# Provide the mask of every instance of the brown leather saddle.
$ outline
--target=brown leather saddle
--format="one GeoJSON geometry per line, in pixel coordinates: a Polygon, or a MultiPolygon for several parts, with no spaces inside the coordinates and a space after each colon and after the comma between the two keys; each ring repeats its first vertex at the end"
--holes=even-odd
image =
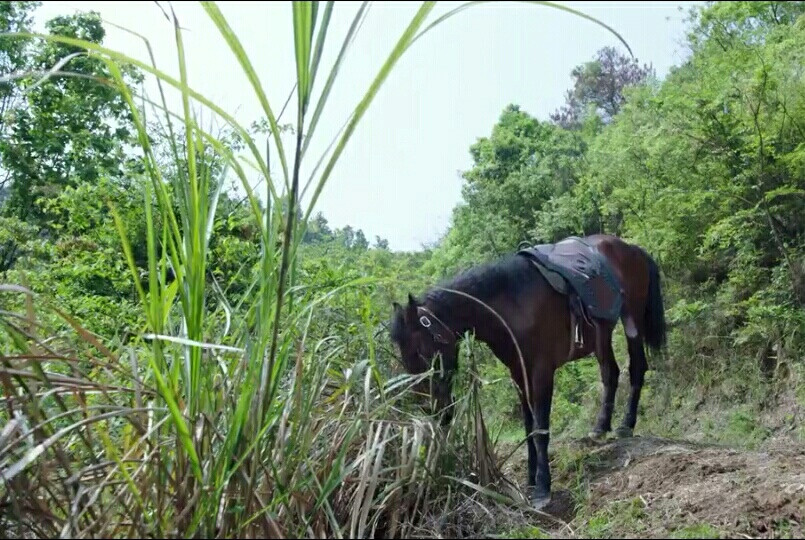
{"type": "Polygon", "coordinates": [[[517,250],[518,254],[528,257],[556,291],[568,297],[574,320],[574,342],[583,345],[582,333],[579,327],[580,319],[592,325],[591,317],[613,322],[620,318],[623,301],[623,293],[621,285],[608,261],[595,247],[588,244],[578,237],[572,236],[554,244],[542,244],[517,250]]]}

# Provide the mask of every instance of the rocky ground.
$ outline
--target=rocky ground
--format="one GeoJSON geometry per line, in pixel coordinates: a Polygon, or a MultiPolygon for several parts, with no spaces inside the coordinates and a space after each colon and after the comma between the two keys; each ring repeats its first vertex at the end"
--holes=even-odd
{"type": "MultiPolygon", "coordinates": [[[[554,472],[554,498],[543,516],[521,514],[521,520],[510,517],[496,526],[503,535],[522,537],[610,537],[687,538],[720,537],[770,538],[801,537],[805,534],[805,444],[781,440],[769,442],[759,451],[750,451],[651,437],[636,437],[599,442],[580,440],[552,443],[552,465],[554,472]]],[[[516,449],[503,467],[503,471],[510,480],[520,483],[525,479],[527,456],[524,445],[516,449]]],[[[498,450],[500,455],[510,454],[502,444],[498,450]]]]}

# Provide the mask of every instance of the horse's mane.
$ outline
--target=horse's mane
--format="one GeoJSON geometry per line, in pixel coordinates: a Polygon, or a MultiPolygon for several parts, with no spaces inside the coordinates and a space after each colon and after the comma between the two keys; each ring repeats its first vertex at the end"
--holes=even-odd
{"type": "Polygon", "coordinates": [[[524,257],[514,254],[508,254],[495,260],[471,267],[450,278],[445,279],[425,293],[423,300],[431,305],[438,316],[447,316],[451,313],[466,309],[470,303],[475,303],[472,299],[442,289],[450,289],[460,291],[485,302],[505,293],[514,298],[518,297],[524,288],[531,286],[538,277],[531,263],[524,257]]]}
{"type": "MultiPolygon", "coordinates": [[[[477,307],[476,301],[449,290],[459,291],[488,304],[494,298],[504,294],[513,299],[518,298],[525,289],[530,287],[541,277],[527,258],[512,253],[491,261],[470,267],[451,277],[442,280],[436,285],[427,290],[417,301],[421,303],[427,303],[431,310],[443,320],[448,321],[469,309],[477,307]]],[[[401,343],[406,339],[405,321],[401,312],[392,318],[389,330],[391,339],[401,343]]]]}

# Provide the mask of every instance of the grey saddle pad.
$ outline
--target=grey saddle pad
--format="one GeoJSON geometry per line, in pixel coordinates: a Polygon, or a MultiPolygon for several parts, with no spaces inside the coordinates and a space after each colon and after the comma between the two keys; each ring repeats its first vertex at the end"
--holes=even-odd
{"type": "Polygon", "coordinates": [[[569,237],[555,244],[542,244],[519,250],[518,254],[525,256],[532,260],[556,291],[568,295],[572,290],[577,294],[583,306],[592,317],[615,322],[620,317],[623,299],[621,286],[609,263],[598,250],[577,237],[569,237]]]}

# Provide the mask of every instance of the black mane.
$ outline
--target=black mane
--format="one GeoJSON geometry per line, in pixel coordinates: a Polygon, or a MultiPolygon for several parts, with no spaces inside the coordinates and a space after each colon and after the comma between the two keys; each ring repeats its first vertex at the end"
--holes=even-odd
{"type": "Polygon", "coordinates": [[[470,295],[482,301],[487,302],[491,299],[505,293],[513,298],[518,297],[523,290],[531,286],[538,277],[539,273],[534,270],[532,263],[522,256],[512,253],[498,259],[472,267],[451,278],[444,280],[426,292],[423,300],[432,305],[438,316],[446,316],[450,313],[465,310],[468,303],[475,303],[465,296],[442,290],[441,288],[457,290],[470,295]]]}
{"type": "MultiPolygon", "coordinates": [[[[533,267],[532,263],[524,257],[511,253],[495,260],[471,267],[454,276],[441,281],[435,286],[427,290],[423,296],[417,299],[417,303],[427,303],[437,316],[446,322],[454,320],[456,316],[476,306],[473,299],[441,289],[451,289],[465,293],[487,304],[494,298],[504,294],[515,299],[536,282],[541,276],[533,267]]],[[[389,333],[392,340],[401,344],[407,339],[406,325],[403,312],[397,312],[391,317],[389,333]]]]}

